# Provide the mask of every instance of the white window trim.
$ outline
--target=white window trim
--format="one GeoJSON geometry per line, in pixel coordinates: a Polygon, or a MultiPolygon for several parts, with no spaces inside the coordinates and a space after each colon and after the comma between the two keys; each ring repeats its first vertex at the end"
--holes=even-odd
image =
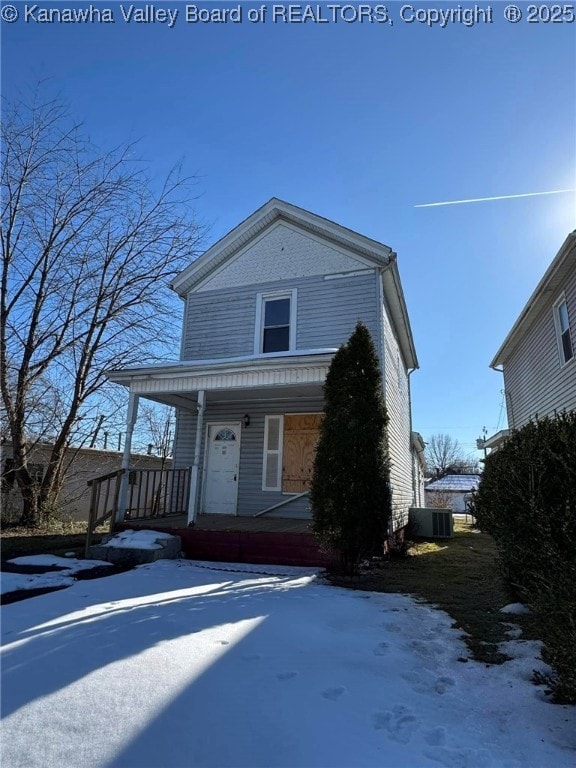
{"type": "Polygon", "coordinates": [[[570,317],[568,316],[568,327],[569,337],[571,342],[573,354],[571,358],[567,360],[564,359],[564,350],[562,340],[562,332],[560,320],[560,307],[562,304],[566,304],[566,310],[568,315],[568,306],[564,291],[556,301],[553,306],[554,323],[556,335],[556,339],[560,365],[560,369],[576,360],[576,348],[575,339],[573,338],[572,329],[570,323],[570,317]]]}
{"type": "Polygon", "coordinates": [[[280,414],[265,415],[265,423],[263,449],[262,480],[262,491],[273,491],[278,492],[282,490],[282,475],[283,453],[283,444],[284,416],[280,414]],[[267,456],[271,453],[278,454],[278,460],[277,481],[275,486],[266,486],[266,479],[267,456]],[[268,450],[269,423],[271,419],[279,419],[279,425],[278,450],[268,450]]]}
{"type": "Polygon", "coordinates": [[[286,351],[292,351],[296,350],[296,330],[297,308],[297,288],[289,290],[257,293],[255,333],[254,338],[254,355],[274,355],[279,353],[263,353],[264,311],[264,304],[266,300],[273,299],[290,298],[290,305],[289,350],[286,351]]]}

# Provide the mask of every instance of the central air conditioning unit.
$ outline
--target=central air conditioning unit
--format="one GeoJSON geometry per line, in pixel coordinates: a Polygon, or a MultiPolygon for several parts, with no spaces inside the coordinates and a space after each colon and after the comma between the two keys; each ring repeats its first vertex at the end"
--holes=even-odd
{"type": "Polygon", "coordinates": [[[453,536],[453,518],[451,509],[425,508],[411,508],[409,511],[409,522],[416,526],[416,535],[425,538],[449,538],[453,536]]]}

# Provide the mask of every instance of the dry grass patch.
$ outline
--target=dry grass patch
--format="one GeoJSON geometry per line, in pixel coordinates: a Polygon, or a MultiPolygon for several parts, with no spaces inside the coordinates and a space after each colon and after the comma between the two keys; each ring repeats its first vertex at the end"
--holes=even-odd
{"type": "MultiPolygon", "coordinates": [[[[3,561],[16,557],[28,555],[46,554],[63,555],[67,552],[74,552],[78,555],[83,556],[86,538],[87,523],[74,521],[54,521],[47,526],[39,528],[29,528],[21,526],[5,526],[0,533],[0,554],[3,561]]],[[[98,543],[100,537],[96,537],[93,543],[98,543]]]]}

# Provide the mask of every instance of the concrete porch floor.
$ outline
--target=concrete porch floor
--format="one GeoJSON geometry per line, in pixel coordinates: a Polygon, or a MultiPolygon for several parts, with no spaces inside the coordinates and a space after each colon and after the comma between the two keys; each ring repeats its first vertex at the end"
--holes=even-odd
{"type": "MultiPolygon", "coordinates": [[[[290,533],[310,533],[311,520],[290,518],[252,517],[225,515],[208,515],[204,514],[198,516],[195,526],[190,530],[249,532],[290,533]]],[[[124,525],[155,529],[182,529],[187,528],[187,519],[185,515],[173,515],[175,516],[148,518],[140,518],[125,521],[124,525]]]]}

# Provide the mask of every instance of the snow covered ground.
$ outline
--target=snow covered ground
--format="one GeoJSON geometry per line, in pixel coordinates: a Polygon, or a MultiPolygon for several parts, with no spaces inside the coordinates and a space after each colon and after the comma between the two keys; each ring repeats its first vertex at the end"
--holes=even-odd
{"type": "Polygon", "coordinates": [[[10,564],[25,566],[36,566],[57,567],[63,570],[29,574],[2,572],[0,579],[0,593],[5,594],[17,591],[71,586],[75,581],[73,575],[81,571],[88,570],[99,567],[109,567],[112,563],[96,560],[82,560],[74,558],[65,558],[53,555],[35,555],[18,557],[8,561],[10,564]]]}
{"type": "Polygon", "coordinates": [[[467,651],[447,615],[403,596],[349,591],[319,583],[310,569],[229,566],[178,561],[159,561],[119,575],[75,583],[68,589],[3,607],[2,706],[3,713],[2,768],[277,768],[439,768],[573,768],[576,764],[576,708],[552,706],[529,681],[533,669],[544,667],[535,657],[537,644],[513,640],[505,646],[518,657],[502,666],[488,667],[467,659],[467,651]]]}

